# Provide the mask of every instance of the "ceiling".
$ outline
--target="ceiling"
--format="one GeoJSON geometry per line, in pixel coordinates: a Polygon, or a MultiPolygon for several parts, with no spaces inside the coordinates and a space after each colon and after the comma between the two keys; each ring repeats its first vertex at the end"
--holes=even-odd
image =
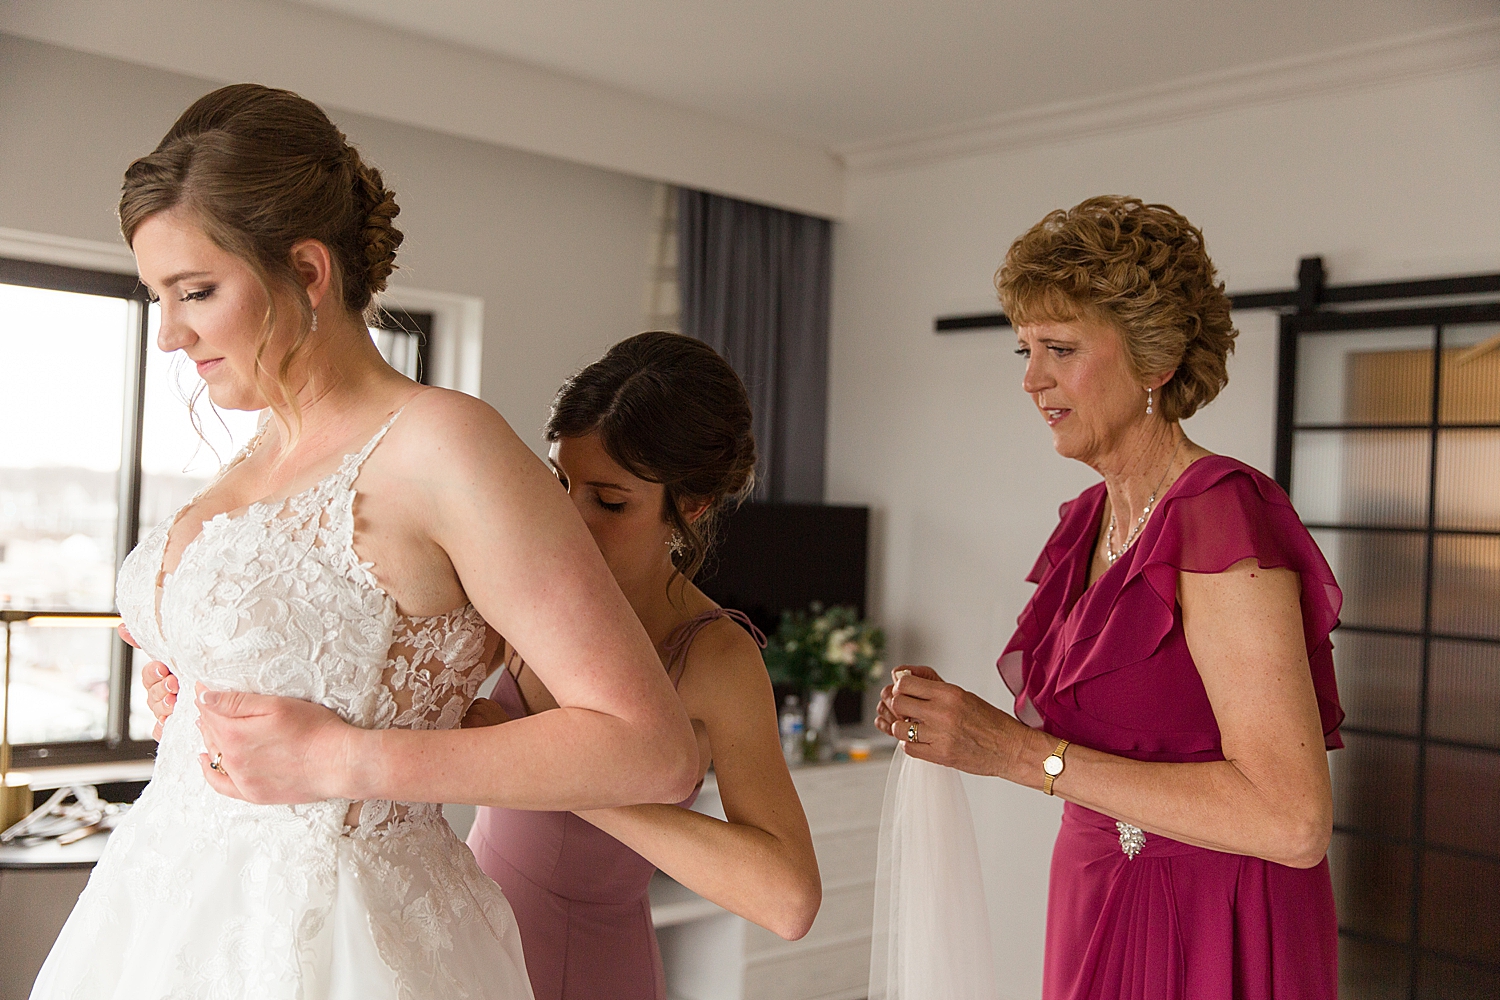
{"type": "Polygon", "coordinates": [[[816,144],[838,153],[912,134],[1067,101],[1086,100],[1206,74],[1339,50],[1486,19],[1500,11],[1497,0],[1098,0],[741,0],[715,3],[662,0],[530,0],[292,0],[301,4],[479,50],[816,144]]]}

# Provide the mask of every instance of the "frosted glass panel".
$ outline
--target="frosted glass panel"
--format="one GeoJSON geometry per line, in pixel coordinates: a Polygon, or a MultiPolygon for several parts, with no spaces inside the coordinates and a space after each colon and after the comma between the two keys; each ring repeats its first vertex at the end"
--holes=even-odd
{"type": "MultiPolygon", "coordinates": [[[[1416,994],[1417,1000],[1454,1000],[1458,998],[1500,998],[1500,969],[1453,961],[1425,953],[1420,960],[1416,994]]],[[[1341,966],[1341,982],[1344,979],[1341,966]]]]}
{"type": "Polygon", "coordinates": [[[1424,534],[1338,530],[1315,530],[1312,534],[1332,569],[1344,595],[1344,604],[1340,617],[1344,624],[1417,630],[1422,626],[1424,565],[1426,540],[1424,534]]]}
{"type": "Polygon", "coordinates": [[[1419,731],[1421,675],[1421,640],[1416,637],[1382,635],[1338,630],[1333,636],[1337,689],[1348,725],[1411,735],[1419,731]]]}
{"type": "Polygon", "coordinates": [[[1414,787],[1416,783],[1417,747],[1415,741],[1347,732],[1344,736],[1345,749],[1329,755],[1334,797],[1334,822],[1342,828],[1401,837],[1411,837],[1414,787]]]}
{"type": "Polygon", "coordinates": [[[1338,945],[1338,969],[1341,999],[1350,1000],[1409,1000],[1409,987],[1411,972],[1410,954],[1405,947],[1341,936],[1338,945]]]}
{"type": "Polygon", "coordinates": [[[1434,540],[1434,556],[1432,626],[1434,631],[1453,634],[1480,636],[1500,639],[1500,536],[1455,536],[1437,536],[1434,540]]]}
{"type": "Polygon", "coordinates": [[[1427,522],[1430,445],[1430,432],[1418,430],[1390,431],[1298,431],[1293,452],[1292,498],[1300,516],[1307,523],[1336,523],[1423,528],[1427,522]]]}
{"type": "Polygon", "coordinates": [[[1441,384],[1440,419],[1442,423],[1500,423],[1500,338],[1500,324],[1472,324],[1444,328],[1444,358],[1441,384]]]}
{"type": "Polygon", "coordinates": [[[1500,825],[1495,821],[1500,815],[1500,752],[1431,745],[1426,750],[1426,786],[1425,809],[1426,838],[1429,842],[1466,850],[1500,856],[1500,825]]]}
{"type": "Polygon", "coordinates": [[[1500,748],[1500,644],[1438,640],[1431,644],[1429,668],[1429,733],[1431,737],[1500,748]]]}
{"type": "Polygon", "coordinates": [[[1489,430],[1453,430],[1440,432],[1438,442],[1436,523],[1439,528],[1500,531],[1500,429],[1489,430]]]}
{"type": "Polygon", "coordinates": [[[1297,362],[1297,392],[1295,416],[1296,424],[1377,423],[1419,423],[1431,420],[1431,353],[1435,331],[1430,326],[1410,329],[1309,334],[1299,336],[1297,362]]]}
{"type": "Polygon", "coordinates": [[[1500,864],[1430,851],[1423,860],[1422,896],[1420,910],[1421,944],[1470,960],[1500,962],[1500,905],[1500,864]]]}
{"type": "Polygon", "coordinates": [[[1412,852],[1410,847],[1335,831],[1330,844],[1329,859],[1339,926],[1397,942],[1407,941],[1410,935],[1412,852]]]}

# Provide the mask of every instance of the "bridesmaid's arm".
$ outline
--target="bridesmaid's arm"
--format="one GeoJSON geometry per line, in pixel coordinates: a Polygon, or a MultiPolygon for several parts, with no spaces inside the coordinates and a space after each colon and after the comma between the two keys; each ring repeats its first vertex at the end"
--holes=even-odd
{"type": "MultiPolygon", "coordinates": [[[[1210,849],[1253,856],[1293,867],[1313,867],[1325,857],[1332,830],[1332,799],[1324,738],[1305,648],[1298,575],[1288,569],[1264,569],[1249,558],[1218,574],[1179,573],[1179,595],[1186,639],[1216,716],[1225,760],[1196,763],[1145,763],[1073,744],[1066,750],[1064,773],[1053,783],[1054,794],[1151,832],[1210,849]]],[[[882,701],[880,727],[904,737],[904,718],[918,718],[919,744],[907,747],[911,755],[1041,789],[1043,760],[1054,751],[1058,738],[1026,726],[967,692],[918,673],[901,679],[882,701]]]]}
{"type": "Polygon", "coordinates": [[[707,899],[791,941],[802,937],[809,930],[821,904],[821,883],[808,825],[781,751],[773,693],[758,647],[740,627],[722,620],[705,628],[693,645],[679,691],[691,715],[705,726],[727,822],[675,806],[651,805],[582,812],[578,815],[626,844],[683,885],[707,899]]]}
{"type": "Polygon", "coordinates": [[[557,710],[482,729],[431,731],[357,729],[316,704],[235,692],[207,692],[202,701],[206,742],[222,755],[227,777],[203,764],[205,776],[219,791],[258,802],[301,802],[330,798],[463,803],[550,810],[680,801],[696,781],[697,750],[691,724],[640,622],[625,599],[576,510],[554,477],[491,407],[458,393],[430,390],[409,403],[400,431],[384,444],[395,468],[410,470],[401,522],[386,529],[411,531],[410,549],[427,553],[405,579],[452,587],[453,576],[488,623],[515,648],[562,706],[557,710]]]}

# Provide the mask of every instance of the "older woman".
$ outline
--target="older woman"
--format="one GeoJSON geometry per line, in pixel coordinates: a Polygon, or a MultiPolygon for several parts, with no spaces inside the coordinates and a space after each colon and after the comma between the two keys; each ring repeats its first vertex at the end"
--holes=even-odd
{"type": "Polygon", "coordinates": [[[1336,998],[1336,922],[1327,860],[1333,810],[1325,750],[1341,746],[1330,637],[1342,598],[1327,564],[1279,486],[1254,469],[1189,442],[1179,424],[1222,390],[1235,329],[1200,232],[1174,209],[1119,197],[1098,197],[1049,215],[1013,244],[996,280],[1027,365],[1023,385],[1051,430],[1057,452],[1094,468],[1104,480],[1061,507],[1060,521],[1028,578],[1038,586],[997,666],[1015,697],[1018,720],[920,667],[883,691],[878,725],[906,741],[910,755],[978,774],[998,776],[1067,799],[1051,867],[1043,993],[1044,998],[1336,998]]]}

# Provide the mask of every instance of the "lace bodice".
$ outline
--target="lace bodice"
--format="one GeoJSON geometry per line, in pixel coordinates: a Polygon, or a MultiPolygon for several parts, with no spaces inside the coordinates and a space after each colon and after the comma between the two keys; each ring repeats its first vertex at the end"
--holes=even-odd
{"type": "MultiPolygon", "coordinates": [[[[359,453],[348,455],[337,470],[302,492],[284,499],[254,503],[241,514],[215,516],[187,545],[173,574],[163,576],[160,569],[174,516],[152,530],[126,560],[118,576],[117,598],[122,617],[147,654],[168,664],[188,692],[199,681],[212,688],[288,696],[318,702],[360,728],[448,729],[457,727],[485,675],[486,624],[471,604],[432,618],[404,616],[353,549],[355,485],[362,465],[395,420],[395,415],[359,453]]],[[[207,794],[211,810],[239,811],[203,784],[197,758],[201,748],[193,699],[183,697],[164,728],[157,764],[157,782],[182,780],[207,794]]],[[[384,829],[399,817],[435,813],[437,806],[368,802],[347,813],[353,836],[384,829]]],[[[298,807],[305,812],[337,812],[339,805],[298,807]]],[[[233,467],[256,447],[253,441],[226,469],[233,467]]]]}
{"type": "MultiPolygon", "coordinates": [[[[115,997],[142,1000],[256,997],[277,1000],[354,996],[376,1000],[530,1000],[519,936],[505,898],[452,833],[436,804],[330,800],[294,806],[255,805],[217,794],[202,777],[197,703],[184,696],[164,725],[153,779],[110,840],[38,980],[33,998],[115,997]]],[[[361,728],[457,728],[485,673],[487,625],[471,605],[422,619],[403,615],[353,549],[355,486],[362,465],[394,422],[394,415],[361,451],[347,456],[335,471],[299,494],[210,519],[186,546],[172,575],[161,576],[171,519],[150,531],[121,567],[116,594],[121,615],[146,654],[168,663],[188,693],[198,681],[220,690],[243,690],[312,700],[361,728]]],[[[254,451],[253,441],[228,468],[254,451]]]]}

